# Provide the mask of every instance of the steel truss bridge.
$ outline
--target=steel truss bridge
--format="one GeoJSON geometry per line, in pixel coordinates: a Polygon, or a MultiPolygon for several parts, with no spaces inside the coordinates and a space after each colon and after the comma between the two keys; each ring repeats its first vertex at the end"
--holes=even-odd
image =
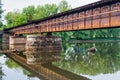
{"type": "Polygon", "coordinates": [[[119,27],[120,25],[120,0],[103,0],[96,2],[80,7],[60,13],[43,18],[44,19],[34,20],[32,21],[18,26],[14,26],[13,28],[6,29],[3,31],[8,32],[15,34],[28,34],[37,33],[52,32],[69,31],[83,30],[90,29],[95,29],[108,28],[112,28],[119,27]]]}

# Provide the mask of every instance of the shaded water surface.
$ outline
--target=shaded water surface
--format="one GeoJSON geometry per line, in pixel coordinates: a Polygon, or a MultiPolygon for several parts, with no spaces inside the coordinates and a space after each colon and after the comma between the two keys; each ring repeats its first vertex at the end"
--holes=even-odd
{"type": "MultiPolygon", "coordinates": [[[[54,65],[45,65],[41,67],[43,68],[47,68],[46,73],[43,69],[43,73],[48,75],[45,75],[50,79],[52,75],[52,79],[50,80],[68,80],[68,79],[64,77],[71,77],[71,80],[83,80],[82,78],[80,79],[81,75],[89,79],[85,79],[86,80],[90,79],[93,80],[119,80],[120,72],[120,42],[95,42],[91,43],[63,43],[62,46],[62,50],[61,57],[59,61],[51,63],[54,65]],[[89,49],[93,48],[93,46],[95,50],[93,51],[89,51],[89,49]],[[74,73],[73,76],[71,76],[71,72],[72,73],[74,73]],[[75,78],[76,75],[78,79],[75,78]],[[49,72],[50,74],[50,75],[48,74],[49,72]],[[68,75],[69,73],[70,75],[68,75]]],[[[10,59],[5,57],[5,55],[1,55],[0,58],[0,78],[1,78],[0,80],[4,79],[5,80],[13,80],[14,77],[14,80],[42,80],[44,79],[37,78],[36,75],[34,75],[20,66],[21,65],[16,64],[13,60],[10,59]]],[[[35,70],[39,71],[39,65],[37,65],[37,69],[35,70]]],[[[33,68],[35,68],[34,66],[33,68]]]]}
{"type": "Polygon", "coordinates": [[[93,80],[120,80],[119,75],[120,77],[120,42],[102,42],[98,43],[65,43],[63,46],[63,50],[62,57],[60,61],[56,63],[53,64],[57,66],[58,66],[58,67],[63,69],[74,73],[80,75],[82,75],[93,80]],[[95,51],[91,52],[93,51],[88,51],[88,50],[93,47],[95,48],[95,51]]]}

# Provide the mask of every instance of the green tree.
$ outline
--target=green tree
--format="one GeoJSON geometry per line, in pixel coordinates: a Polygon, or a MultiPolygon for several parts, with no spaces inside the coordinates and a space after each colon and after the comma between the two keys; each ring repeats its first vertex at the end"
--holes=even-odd
{"type": "Polygon", "coordinates": [[[66,0],[62,0],[59,4],[58,6],[59,10],[59,12],[63,12],[68,10],[72,8],[71,7],[66,0]]]}
{"type": "Polygon", "coordinates": [[[3,27],[3,24],[0,20],[0,31],[3,27]]]}
{"type": "Polygon", "coordinates": [[[2,7],[1,0],[0,1],[0,18],[2,18],[2,14],[3,12],[2,7]]]}
{"type": "Polygon", "coordinates": [[[19,11],[15,11],[13,12],[8,12],[6,16],[5,14],[5,19],[7,23],[7,28],[8,28],[22,24],[27,22],[26,16],[22,15],[19,11]]]}
{"type": "Polygon", "coordinates": [[[29,6],[25,8],[24,7],[22,13],[25,17],[26,15],[27,20],[33,20],[33,19],[35,12],[35,8],[32,4],[31,6],[29,6]]]}
{"type": "Polygon", "coordinates": [[[52,15],[56,14],[58,12],[58,8],[56,4],[46,4],[43,6],[39,6],[41,5],[37,6],[37,8],[35,10],[34,19],[39,19],[52,15]]]}
{"type": "Polygon", "coordinates": [[[4,29],[3,28],[3,26],[2,19],[1,21],[3,11],[2,8],[1,0],[0,1],[0,30],[4,29]]]}

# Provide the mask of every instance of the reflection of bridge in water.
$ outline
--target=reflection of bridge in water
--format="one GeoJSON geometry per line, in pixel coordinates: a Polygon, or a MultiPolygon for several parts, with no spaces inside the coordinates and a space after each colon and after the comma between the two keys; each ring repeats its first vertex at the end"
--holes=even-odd
{"type": "MultiPolygon", "coordinates": [[[[60,49],[54,53],[59,52],[57,55],[53,55],[55,54],[53,53],[48,52],[50,51],[42,52],[40,50],[40,52],[36,50],[33,50],[29,52],[28,50],[27,53],[23,53],[26,52],[25,49],[24,45],[25,46],[26,45],[15,44],[11,44],[13,45],[8,45],[8,48],[6,45],[5,50],[3,47],[3,51],[0,51],[9,57],[20,65],[24,68],[29,71],[34,75],[37,77],[41,78],[40,79],[42,78],[44,80],[89,80],[88,78],[81,76],[65,70],[59,68],[51,64],[52,61],[58,61],[60,58],[60,54],[61,50],[60,52],[61,49],[60,49]],[[32,60],[32,63],[29,59],[34,59],[38,58],[40,57],[44,58],[41,61],[37,62],[37,60],[34,61],[32,60]],[[52,55],[57,56],[57,58],[53,58],[55,57],[52,58],[51,56],[54,56],[52,55]],[[35,55],[37,54],[40,54],[38,55],[37,56],[36,58],[35,55]],[[41,64],[32,64],[34,63],[39,63],[41,64]],[[32,55],[34,57],[28,57],[32,55]],[[48,55],[43,55],[46,54],[48,55]],[[26,59],[24,58],[27,57],[26,59]],[[26,62],[27,60],[27,64],[26,62]]],[[[33,45],[32,47],[34,47],[33,45]]]]}
{"type": "Polygon", "coordinates": [[[26,59],[16,54],[12,54],[6,53],[5,54],[16,62],[20,64],[18,65],[22,65],[21,66],[37,76],[38,77],[43,79],[41,80],[89,80],[89,79],[79,75],[77,75],[68,71],[66,71],[54,66],[50,63],[42,64],[43,65],[35,64],[28,64],[26,63],[26,59]]]}

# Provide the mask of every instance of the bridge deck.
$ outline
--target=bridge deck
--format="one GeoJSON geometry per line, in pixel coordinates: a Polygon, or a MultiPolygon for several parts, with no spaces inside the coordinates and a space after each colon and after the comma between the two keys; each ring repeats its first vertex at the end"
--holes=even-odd
{"type": "Polygon", "coordinates": [[[11,32],[15,34],[25,34],[34,33],[51,32],[56,32],[65,31],[80,30],[91,29],[104,28],[119,27],[120,25],[120,0],[103,0],[90,4],[80,7],[74,9],[61,13],[56,14],[39,20],[32,21],[32,22],[20,25],[13,28],[8,29],[4,30],[7,31],[11,32]]]}

